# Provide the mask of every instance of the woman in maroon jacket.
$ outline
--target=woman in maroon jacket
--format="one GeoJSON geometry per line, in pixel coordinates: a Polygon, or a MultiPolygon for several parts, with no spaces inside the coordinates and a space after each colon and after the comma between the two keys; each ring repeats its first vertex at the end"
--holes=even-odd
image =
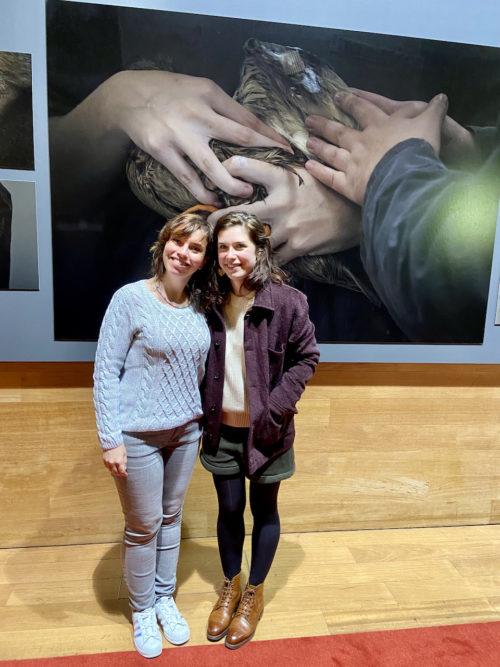
{"type": "Polygon", "coordinates": [[[204,411],[205,419],[201,458],[202,464],[213,474],[219,505],[217,532],[220,557],[225,578],[221,594],[209,617],[207,638],[214,641],[226,636],[226,647],[236,649],[252,638],[263,610],[263,582],[271,566],[279,540],[280,526],[277,503],[280,482],[293,474],[295,468],[293,451],[295,406],[318,362],[319,355],[305,295],[284,283],[285,274],[274,264],[270,242],[265,226],[253,215],[239,212],[225,214],[216,224],[214,238],[218,256],[218,293],[209,320],[212,337],[204,385],[204,411]],[[252,558],[248,583],[242,594],[240,575],[245,532],[244,513],[246,502],[246,477],[250,480],[250,505],[254,521],[252,536],[252,558]]]}

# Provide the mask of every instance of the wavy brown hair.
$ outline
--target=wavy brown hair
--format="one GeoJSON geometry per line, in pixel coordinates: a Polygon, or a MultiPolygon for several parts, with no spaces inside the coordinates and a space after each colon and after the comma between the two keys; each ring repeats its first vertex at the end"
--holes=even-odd
{"type": "Polygon", "coordinates": [[[218,303],[224,302],[231,289],[230,280],[225,274],[221,276],[217,270],[218,238],[220,232],[234,226],[240,226],[247,230],[250,239],[256,247],[256,262],[251,272],[244,281],[243,285],[246,289],[259,291],[268,282],[283,284],[288,280],[288,274],[277,265],[270,242],[269,228],[260,221],[255,215],[242,212],[232,212],[225,215],[218,220],[213,231],[213,246],[214,260],[212,265],[213,269],[213,283],[215,287],[214,300],[218,303]]]}
{"type": "Polygon", "coordinates": [[[165,268],[163,260],[163,254],[166,243],[172,238],[185,238],[199,230],[205,233],[207,242],[204,266],[191,277],[186,287],[190,304],[199,312],[205,313],[213,299],[213,294],[217,291],[213,284],[214,279],[212,245],[213,229],[206,219],[214,209],[200,205],[191,208],[167,221],[159,232],[157,239],[150,249],[151,257],[151,274],[160,281],[165,272],[165,268]]]}

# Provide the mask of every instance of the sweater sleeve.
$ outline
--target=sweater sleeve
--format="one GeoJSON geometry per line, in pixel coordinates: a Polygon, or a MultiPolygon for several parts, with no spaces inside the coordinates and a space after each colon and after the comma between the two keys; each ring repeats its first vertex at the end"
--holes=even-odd
{"type": "Polygon", "coordinates": [[[291,318],[291,327],[285,353],[285,370],[280,381],[271,392],[269,398],[269,405],[271,413],[274,419],[279,422],[286,413],[297,413],[296,404],[304,391],[307,382],[312,376],[319,359],[319,351],[316,343],[314,327],[309,317],[307,299],[302,293],[297,292],[297,304],[291,318]]]}
{"type": "Polygon", "coordinates": [[[447,169],[426,141],[411,139],[397,145],[387,153],[377,165],[370,179],[363,209],[363,233],[361,252],[364,265],[375,288],[399,327],[415,342],[477,343],[482,342],[500,190],[500,148],[492,152],[486,164],[475,173],[447,169]]]}
{"type": "Polygon", "coordinates": [[[480,154],[480,159],[485,162],[490,156],[494,149],[497,142],[497,137],[500,132],[500,123],[498,127],[486,127],[470,126],[467,128],[473,136],[475,144],[480,154]]]}
{"type": "Polygon", "coordinates": [[[94,402],[98,435],[103,450],[114,448],[122,444],[122,428],[120,422],[120,377],[134,334],[130,307],[125,290],[123,288],[115,293],[104,316],[98,340],[94,370],[94,402]]]}

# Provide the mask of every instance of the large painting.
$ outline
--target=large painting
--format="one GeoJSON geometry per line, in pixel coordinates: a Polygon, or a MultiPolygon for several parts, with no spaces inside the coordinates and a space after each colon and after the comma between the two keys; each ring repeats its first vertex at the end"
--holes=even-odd
{"type": "MultiPolygon", "coordinates": [[[[427,101],[442,91],[449,97],[448,116],[461,127],[479,127],[475,160],[438,162],[443,170],[454,169],[460,179],[480,173],[499,140],[494,131],[500,106],[500,48],[374,34],[181,13],[49,0],[47,7],[47,49],[54,283],[54,327],[56,340],[95,340],[104,310],[113,292],[123,284],[149,274],[148,250],[164,220],[189,206],[200,196],[217,198],[221,205],[258,205],[261,217],[271,216],[272,239],[294,285],[307,294],[319,343],[425,343],[482,344],[498,203],[498,155],[493,157],[483,189],[492,202],[472,214],[470,225],[448,223],[443,246],[435,228],[425,230],[425,243],[412,244],[401,232],[369,237],[362,220],[362,210],[310,176],[303,166],[308,158],[306,118],[311,113],[327,116],[335,112],[334,92],[347,86],[398,100],[427,101]],[[226,118],[222,90],[284,135],[294,151],[240,148],[220,133],[209,146],[221,162],[236,154],[268,162],[279,185],[254,181],[253,198],[231,196],[207,177],[190,148],[197,140],[182,128],[195,128],[194,100],[216,94],[219,117],[226,118]],[[399,283],[388,264],[411,264],[412,284],[399,283]],[[413,306],[414,290],[432,297],[435,316],[413,306]],[[453,306],[441,281],[443,273],[459,295],[453,306]],[[366,260],[368,249],[376,245],[381,264],[375,268],[366,260]],[[466,237],[477,237],[477,223],[481,228],[479,245],[466,237]],[[276,193],[283,186],[282,202],[276,193]]],[[[351,116],[339,115],[341,122],[356,126],[351,116]]],[[[400,224],[417,225],[418,220],[405,220],[400,224]]]]}

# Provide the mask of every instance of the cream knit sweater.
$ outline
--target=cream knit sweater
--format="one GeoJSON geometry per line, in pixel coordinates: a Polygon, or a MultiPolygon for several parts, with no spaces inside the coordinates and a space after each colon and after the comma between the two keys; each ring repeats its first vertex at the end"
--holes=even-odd
{"type": "Polygon", "coordinates": [[[246,386],[246,375],[244,349],[244,315],[254,302],[255,292],[242,296],[237,296],[230,292],[224,307],[224,315],[226,330],[225,372],[222,409],[222,424],[238,427],[248,427],[250,423],[246,386]]]}

